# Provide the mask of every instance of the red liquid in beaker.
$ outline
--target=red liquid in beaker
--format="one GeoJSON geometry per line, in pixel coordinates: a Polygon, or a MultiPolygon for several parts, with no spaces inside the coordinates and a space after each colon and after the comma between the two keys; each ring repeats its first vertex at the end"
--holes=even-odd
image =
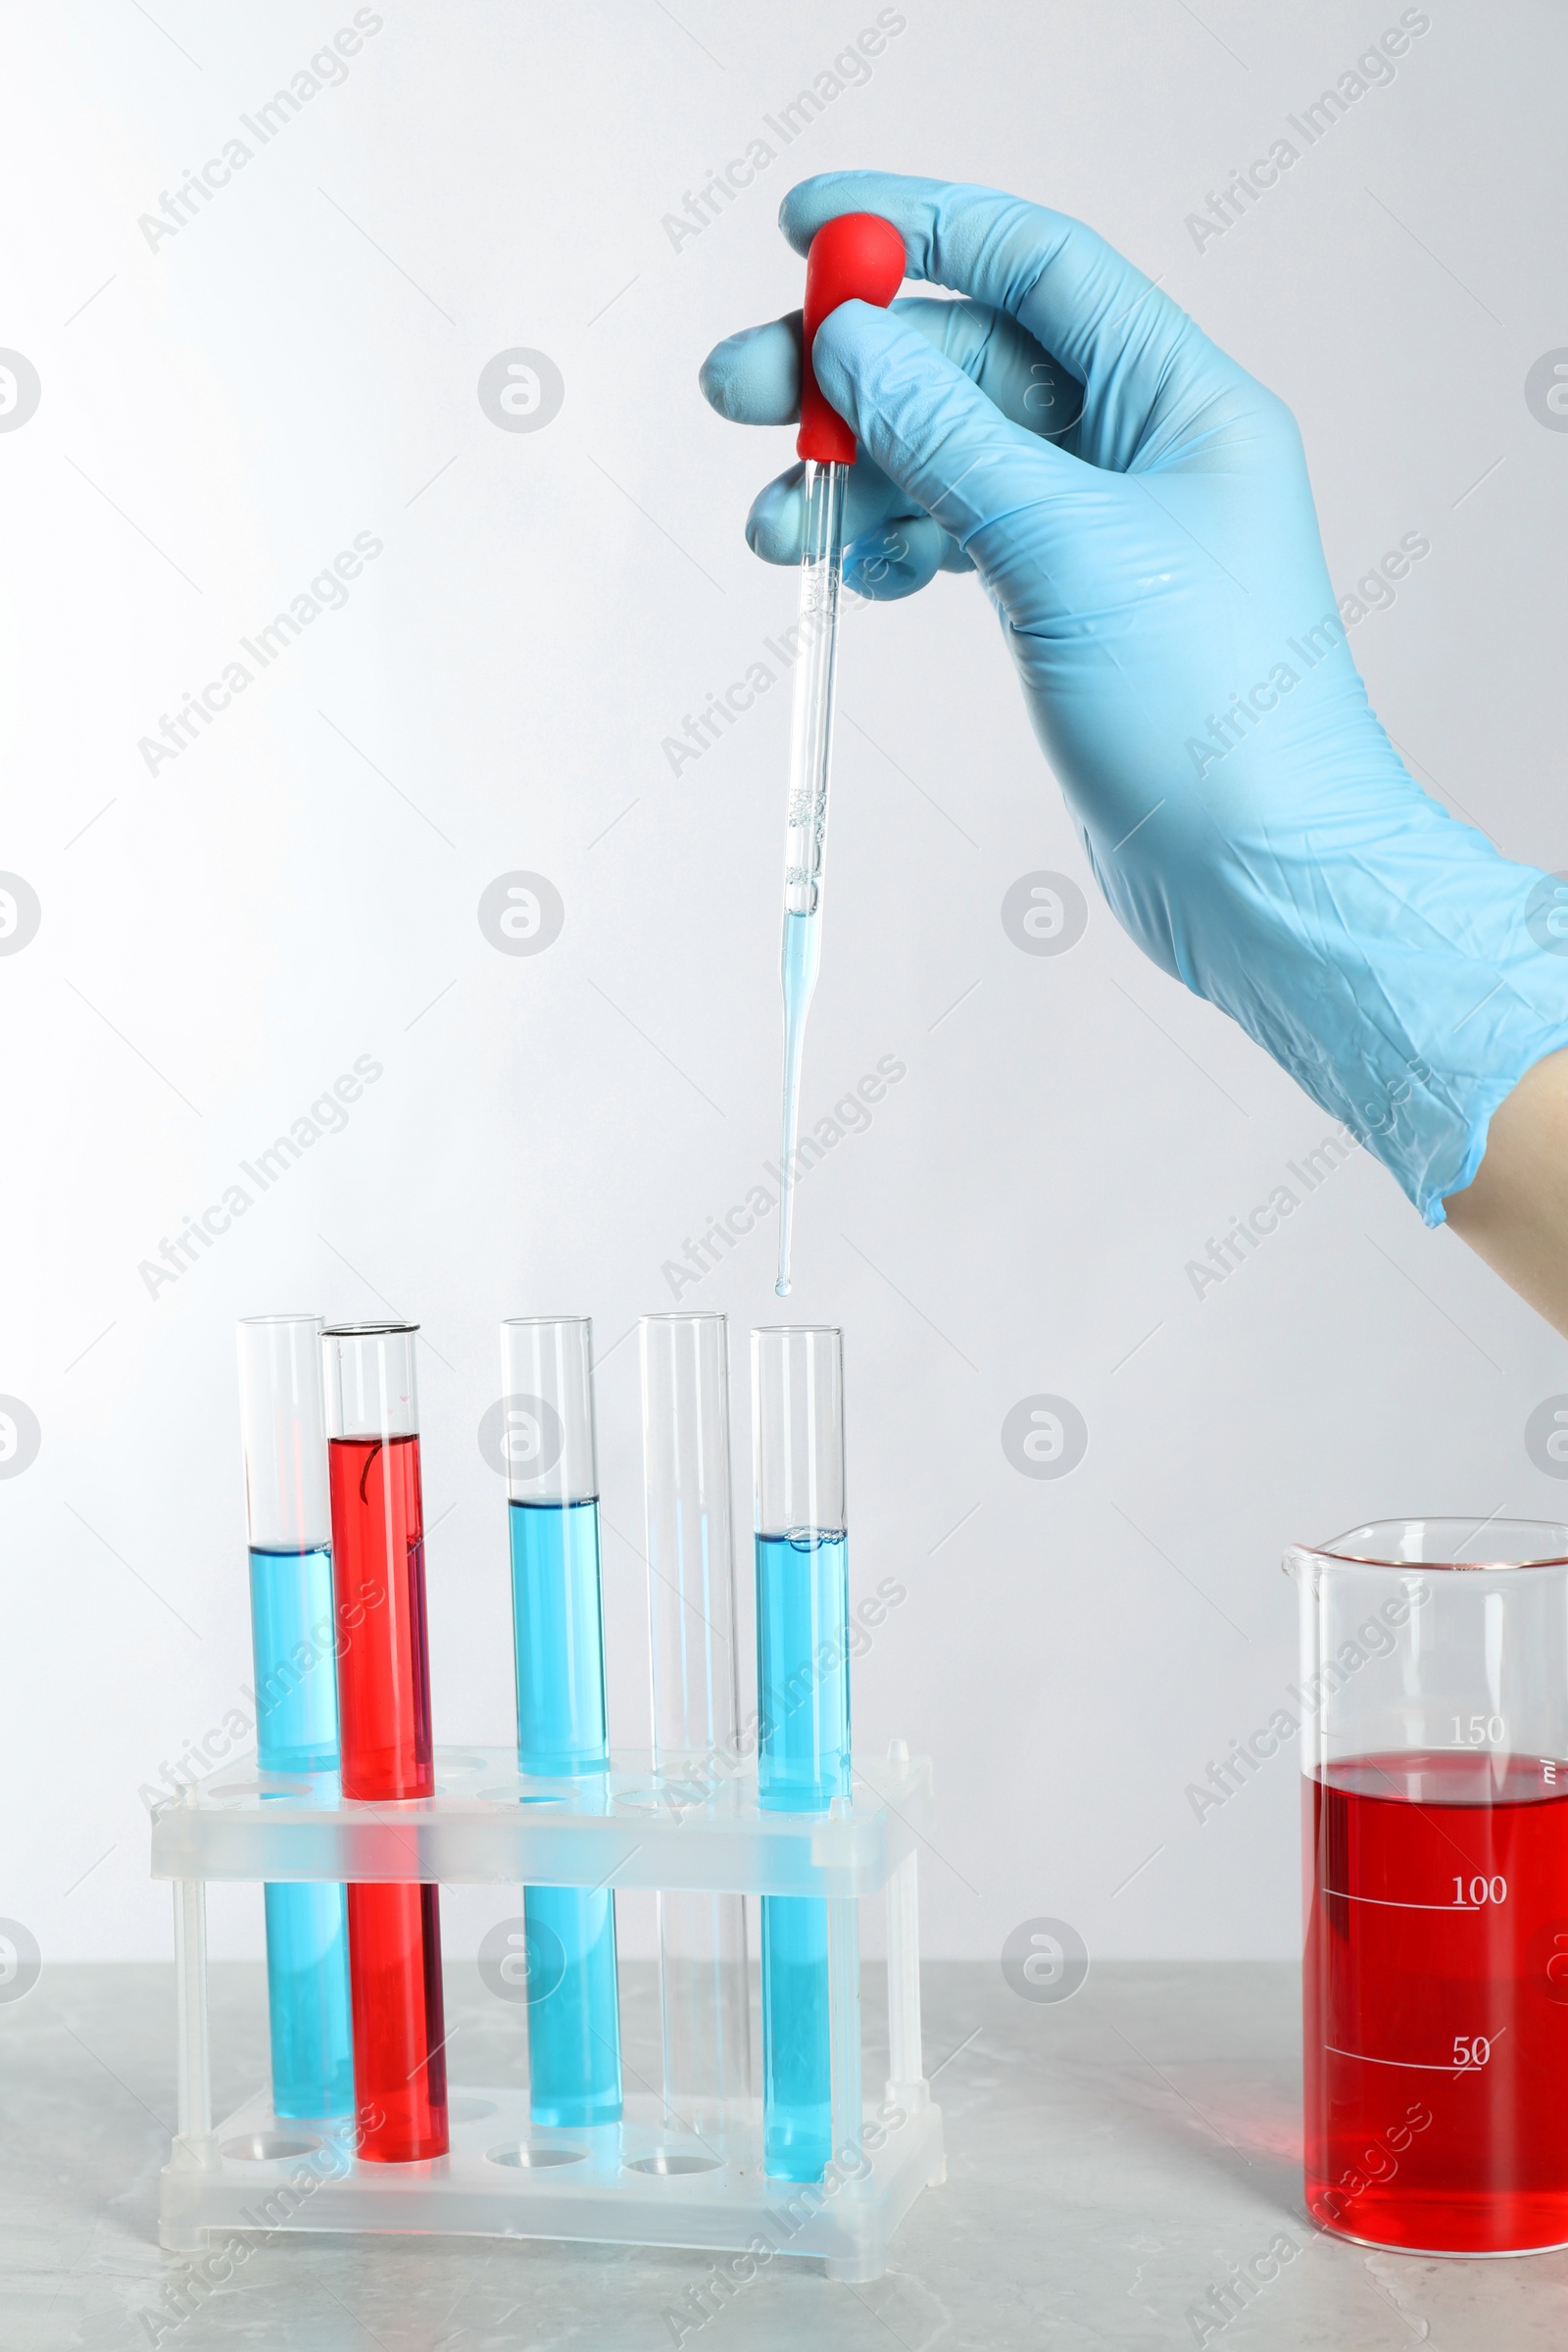
{"type": "MultiPolygon", "coordinates": [[[[1568,1761],[1505,1754],[1483,1746],[1346,1758],[1303,1780],[1306,1931],[1303,1982],[1306,2204],[1311,2217],[1329,2230],[1388,2246],[1450,2253],[1503,2252],[1568,2244],[1568,1761]]],[[[1490,1726],[1479,1716],[1460,1727],[1484,1739],[1490,1726]]]]}
{"type": "MultiPolygon", "coordinates": [[[[429,1795],[434,1787],[422,1543],[422,1504],[418,1439],[332,1439],[329,1459],[343,1795],[385,1802],[429,1795]]],[[[372,2162],[405,2162],[445,2153],[448,2143],[438,1890],[432,1884],[350,1884],[347,1912],[357,2107],[363,2135],[358,2153],[372,2162]]]]}

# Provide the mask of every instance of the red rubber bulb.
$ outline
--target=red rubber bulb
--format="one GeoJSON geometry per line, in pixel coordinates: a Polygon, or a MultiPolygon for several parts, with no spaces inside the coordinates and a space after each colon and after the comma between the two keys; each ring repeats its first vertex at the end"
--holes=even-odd
{"type": "Polygon", "coordinates": [[[796,452],[801,459],[849,465],[855,461],[856,442],[853,430],[820,393],[810,360],[816,332],[826,317],[848,299],[858,299],[886,309],[906,273],[905,248],[901,233],[884,218],[864,213],[843,215],[825,223],[814,235],[808,256],[804,312],[801,419],[796,452]]]}

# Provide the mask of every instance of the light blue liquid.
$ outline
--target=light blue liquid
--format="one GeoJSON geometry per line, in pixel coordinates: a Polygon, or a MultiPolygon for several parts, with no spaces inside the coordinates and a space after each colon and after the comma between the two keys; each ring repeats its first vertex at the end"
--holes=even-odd
{"type": "Polygon", "coordinates": [[[772,1809],[826,1811],[834,1797],[851,1788],[847,1535],[841,1531],[801,1530],[756,1538],[759,1678],[759,1781],[760,1803],[772,1809]]]}
{"type": "MultiPolygon", "coordinates": [[[[321,2118],[350,2114],[354,2104],[345,1893],[340,1885],[268,1885],[265,1893],[273,2114],[281,2118],[321,2118]]],[[[265,1773],[335,1774],[339,1758],[330,1557],[325,1547],[304,1551],[250,1551],[250,1579],[259,1765],[265,1773]]]]}
{"type": "Polygon", "coordinates": [[[820,907],[809,913],[785,912],[780,969],[784,1006],[784,1075],[780,1173],[781,1188],[778,1270],[774,1292],[780,1298],[790,1295],[795,1175],[794,1161],[798,1146],[800,1089],[807,1016],[820,967],[820,907]]]}
{"type": "MultiPolygon", "coordinates": [[[[759,1795],[764,1809],[818,1812],[851,1788],[847,1537],[842,1531],[795,1530],[789,1535],[756,1537],[759,1678],[759,1795]]],[[[831,2081],[826,1904],[816,1897],[762,1896],[761,1923],[765,2175],[800,2181],[819,2180],[832,2151],[831,2081]]]]}
{"type": "MultiPolygon", "coordinates": [[[[608,1760],[598,1503],[589,1499],[564,1504],[511,1502],[510,1510],[519,1769],[548,1777],[603,1775],[608,1760]]],[[[608,1889],[531,1887],[523,1890],[529,1972],[530,2116],[540,2126],[579,2128],[619,2121],[622,2108],[613,1898],[608,1889]]]]}
{"type": "Polygon", "coordinates": [[[763,2036],[763,2170],[766,2177],[800,2182],[819,2182],[832,2151],[831,2082],[826,1904],[818,1898],[763,1895],[761,1899],[761,1990],[763,2036]]]}

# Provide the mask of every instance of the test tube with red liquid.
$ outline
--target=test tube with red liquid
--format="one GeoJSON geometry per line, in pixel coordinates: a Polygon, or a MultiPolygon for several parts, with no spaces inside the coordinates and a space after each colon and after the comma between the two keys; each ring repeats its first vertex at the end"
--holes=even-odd
{"type": "MultiPolygon", "coordinates": [[[[338,1672],[342,1790],[346,1799],[392,1803],[428,1797],[434,1789],[424,1576],[422,1506],[414,1324],[376,1323],[328,1326],[323,1333],[334,1594],[340,1634],[338,1672]]],[[[360,1883],[346,1890],[359,2156],[376,2163],[412,2162],[444,2154],[449,2148],[438,1894],[435,1885],[360,1883]]]]}

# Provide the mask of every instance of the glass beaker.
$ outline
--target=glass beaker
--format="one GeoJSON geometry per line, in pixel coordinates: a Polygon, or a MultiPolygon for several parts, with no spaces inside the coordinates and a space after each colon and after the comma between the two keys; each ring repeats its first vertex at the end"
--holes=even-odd
{"type": "Polygon", "coordinates": [[[1505,2254],[1568,2245],[1568,1526],[1497,1520],[1382,1520],[1315,1547],[1292,1546],[1283,1564],[1298,1588],[1301,1659],[1304,1947],[1303,1980],[1304,2162],[1307,2212],[1322,2228],[1361,2242],[1434,2254],[1505,2254]]]}

